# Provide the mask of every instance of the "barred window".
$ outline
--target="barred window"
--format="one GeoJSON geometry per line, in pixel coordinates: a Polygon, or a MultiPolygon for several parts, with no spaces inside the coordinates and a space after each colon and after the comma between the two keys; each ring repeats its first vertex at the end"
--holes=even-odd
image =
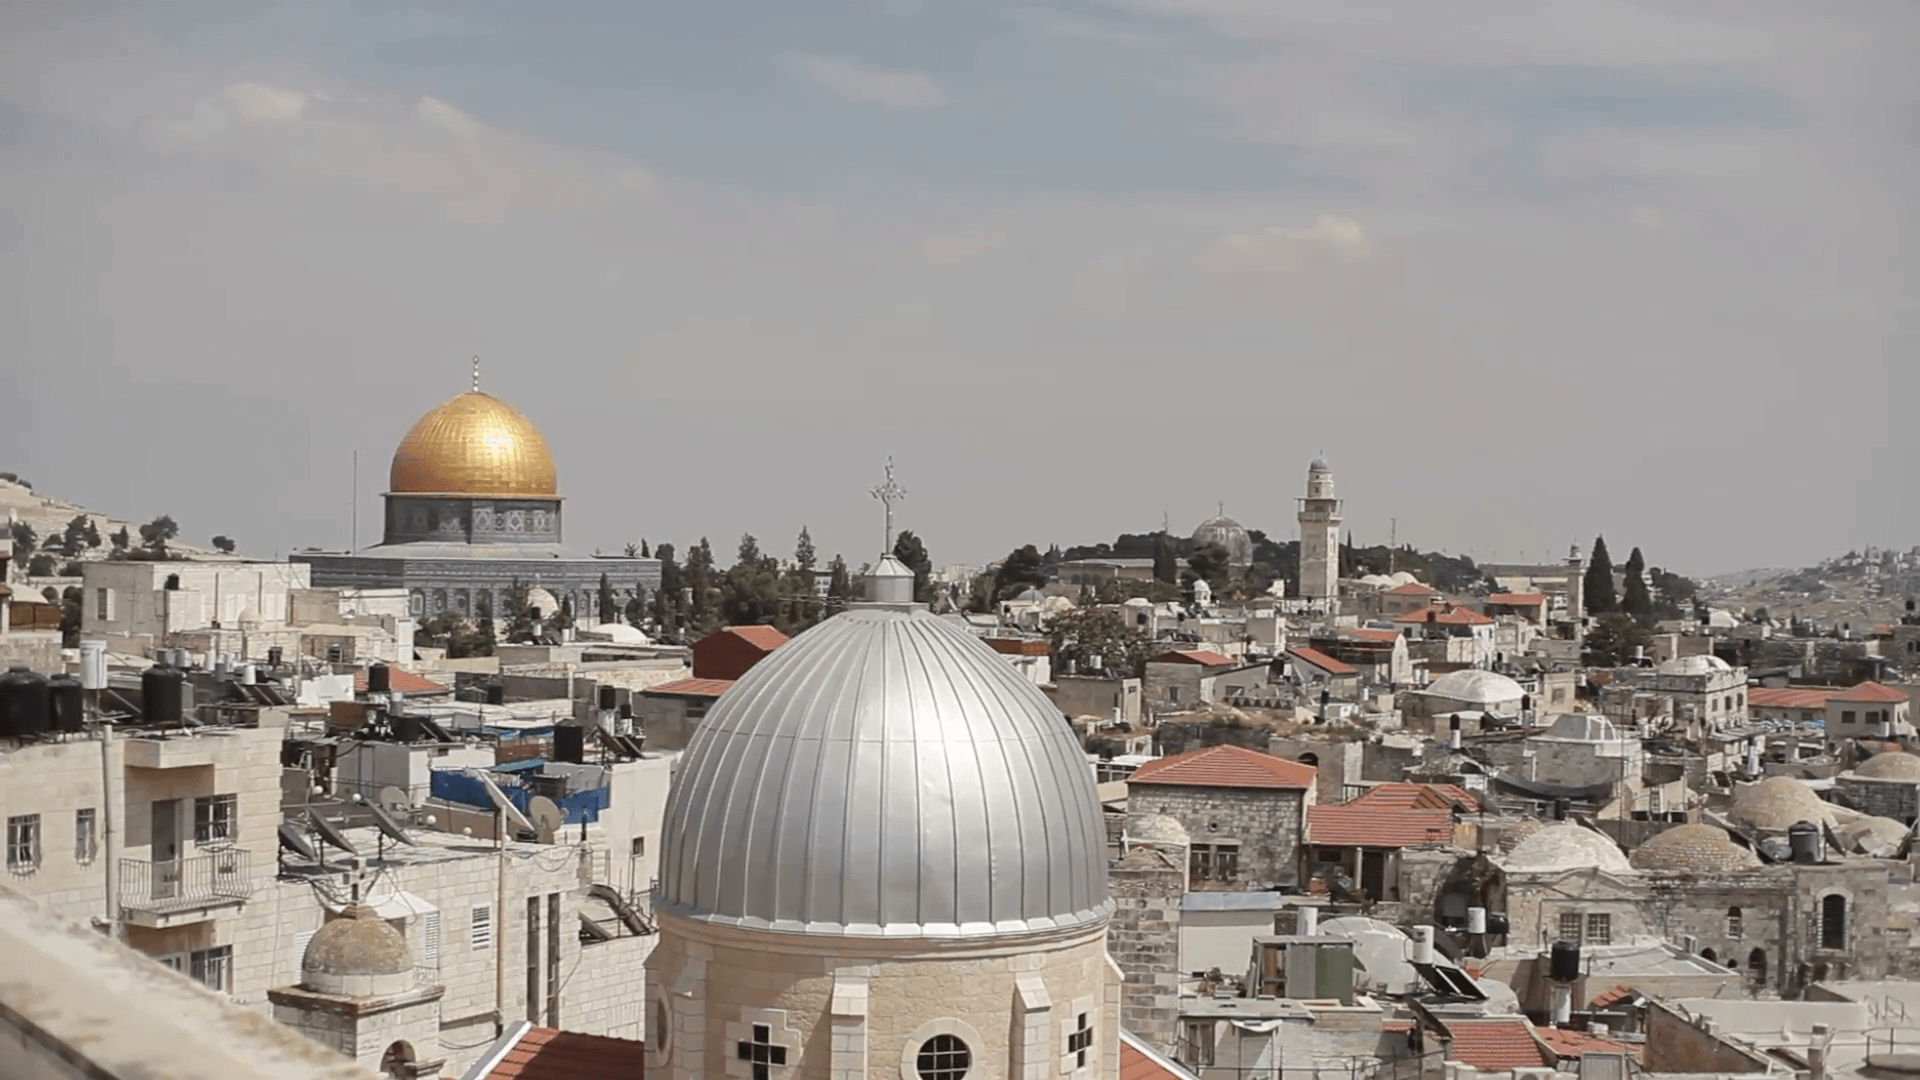
{"type": "Polygon", "coordinates": [[[83,864],[92,862],[97,854],[97,838],[96,834],[97,812],[94,808],[85,808],[75,811],[75,845],[74,852],[76,861],[83,864]]]}
{"type": "Polygon", "coordinates": [[[1581,914],[1576,912],[1564,912],[1559,915],[1559,935],[1560,939],[1576,945],[1581,944],[1583,923],[1581,914]]]}
{"type": "Polygon", "coordinates": [[[195,843],[201,846],[230,843],[236,838],[237,826],[237,796],[233,794],[224,794],[196,798],[194,806],[195,822],[195,843]]]}
{"type": "Polygon", "coordinates": [[[1609,913],[1593,913],[1586,916],[1586,939],[1589,944],[1600,945],[1611,944],[1611,918],[1609,913]]]}
{"type": "Polygon", "coordinates": [[[211,990],[227,992],[230,985],[232,954],[231,946],[220,946],[192,952],[190,959],[190,976],[211,990]]]}
{"type": "Polygon", "coordinates": [[[7,862],[9,870],[22,873],[31,872],[39,866],[41,859],[41,833],[40,816],[36,814],[9,816],[7,826],[7,862]]]}

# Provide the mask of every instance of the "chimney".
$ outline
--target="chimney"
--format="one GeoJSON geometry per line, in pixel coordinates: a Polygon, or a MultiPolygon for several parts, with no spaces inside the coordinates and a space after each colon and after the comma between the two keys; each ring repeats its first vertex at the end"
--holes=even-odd
{"type": "Polygon", "coordinates": [[[1808,1067],[1808,1080],[1825,1080],[1826,1076],[1827,1052],[1830,1039],[1830,1027],[1824,1023],[1815,1023],[1812,1027],[1812,1032],[1806,1055],[1808,1067]]]}

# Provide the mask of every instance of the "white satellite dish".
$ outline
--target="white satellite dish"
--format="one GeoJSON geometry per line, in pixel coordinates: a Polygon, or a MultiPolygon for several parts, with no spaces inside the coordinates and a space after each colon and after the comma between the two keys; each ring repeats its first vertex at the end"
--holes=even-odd
{"type": "Polygon", "coordinates": [[[565,814],[553,800],[545,796],[535,796],[530,800],[528,816],[535,825],[535,832],[540,843],[552,844],[565,822],[565,814]]]}
{"type": "Polygon", "coordinates": [[[412,808],[412,802],[406,793],[397,787],[388,785],[382,788],[378,796],[378,805],[394,814],[407,814],[412,808]]]}

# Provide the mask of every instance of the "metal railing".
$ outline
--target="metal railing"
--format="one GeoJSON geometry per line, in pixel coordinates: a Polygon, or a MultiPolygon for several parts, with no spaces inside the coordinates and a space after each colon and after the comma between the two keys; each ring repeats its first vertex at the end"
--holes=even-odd
{"type": "Polygon", "coordinates": [[[134,859],[121,859],[121,903],[124,908],[138,911],[171,912],[249,898],[254,887],[250,870],[250,854],[246,849],[224,848],[203,855],[179,859],[153,861],[134,859]]]}

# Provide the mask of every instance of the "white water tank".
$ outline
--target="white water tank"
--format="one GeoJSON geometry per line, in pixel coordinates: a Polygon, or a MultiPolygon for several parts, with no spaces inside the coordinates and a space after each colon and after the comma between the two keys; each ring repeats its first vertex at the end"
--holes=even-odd
{"type": "Polygon", "coordinates": [[[83,689],[90,690],[105,690],[108,684],[108,672],[106,655],[106,643],[101,640],[81,640],[79,648],[80,663],[79,676],[83,689]]]}
{"type": "Polygon", "coordinates": [[[1434,960],[1434,950],[1433,946],[1434,928],[1430,926],[1415,926],[1412,931],[1412,942],[1410,961],[1415,964],[1432,964],[1434,960]]]}

